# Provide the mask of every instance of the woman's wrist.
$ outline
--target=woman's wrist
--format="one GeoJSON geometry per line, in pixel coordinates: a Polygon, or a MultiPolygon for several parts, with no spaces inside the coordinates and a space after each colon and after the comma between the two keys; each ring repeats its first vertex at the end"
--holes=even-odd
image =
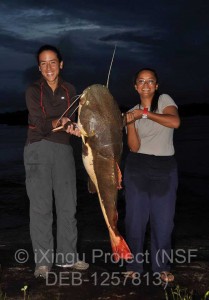
{"type": "Polygon", "coordinates": [[[143,108],[142,119],[147,119],[148,118],[147,111],[148,113],[148,108],[146,107],[143,108]]]}

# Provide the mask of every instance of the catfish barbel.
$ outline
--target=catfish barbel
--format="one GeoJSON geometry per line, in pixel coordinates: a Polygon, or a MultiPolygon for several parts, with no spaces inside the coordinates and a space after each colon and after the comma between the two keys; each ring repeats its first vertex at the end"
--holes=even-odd
{"type": "Polygon", "coordinates": [[[108,228],[113,253],[113,257],[115,261],[122,259],[126,260],[132,258],[132,255],[129,248],[124,239],[120,234],[117,228],[118,213],[117,212],[117,201],[118,191],[121,187],[122,176],[119,167],[123,146],[122,138],[123,122],[122,116],[117,103],[116,102],[106,86],[98,84],[94,84],[84,90],[80,98],[78,113],[78,127],[81,131],[82,143],[82,157],[85,168],[90,178],[89,179],[88,188],[91,193],[97,192],[100,204],[105,221],[108,228]]]}

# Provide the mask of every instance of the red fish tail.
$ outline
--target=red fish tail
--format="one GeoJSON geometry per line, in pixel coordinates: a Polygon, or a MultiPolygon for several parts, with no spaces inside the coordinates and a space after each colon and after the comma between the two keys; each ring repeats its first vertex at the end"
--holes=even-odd
{"type": "Polygon", "coordinates": [[[121,259],[128,260],[132,258],[133,258],[133,256],[127,244],[123,238],[121,237],[120,236],[120,240],[118,244],[117,245],[112,243],[111,241],[111,245],[112,247],[113,257],[114,261],[117,262],[121,259]]]}

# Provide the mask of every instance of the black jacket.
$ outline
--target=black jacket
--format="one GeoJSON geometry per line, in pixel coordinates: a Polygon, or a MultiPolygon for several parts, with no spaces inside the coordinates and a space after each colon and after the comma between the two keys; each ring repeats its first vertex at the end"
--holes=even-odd
{"type": "Polygon", "coordinates": [[[75,99],[76,92],[74,86],[67,82],[63,81],[63,79],[59,78],[58,86],[54,92],[52,90],[44,79],[42,78],[31,85],[27,88],[26,93],[26,104],[29,112],[28,119],[28,135],[27,139],[26,144],[36,142],[45,139],[53,142],[65,144],[69,144],[69,134],[63,131],[52,133],[52,120],[59,118],[75,99]]]}

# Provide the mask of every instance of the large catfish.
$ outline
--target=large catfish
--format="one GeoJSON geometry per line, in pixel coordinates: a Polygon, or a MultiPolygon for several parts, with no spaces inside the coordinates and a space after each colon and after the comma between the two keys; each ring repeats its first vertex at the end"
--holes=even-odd
{"type": "Polygon", "coordinates": [[[120,110],[116,102],[106,86],[98,84],[94,84],[84,90],[80,98],[78,114],[78,128],[80,129],[82,138],[82,157],[85,168],[90,178],[88,186],[89,188],[89,192],[97,192],[104,218],[108,228],[110,237],[114,260],[117,261],[120,259],[130,259],[132,255],[128,246],[123,238],[118,231],[117,226],[118,215],[117,210],[117,199],[118,189],[121,188],[121,173],[119,167],[120,160],[122,152],[122,136],[123,122],[120,110]]]}

